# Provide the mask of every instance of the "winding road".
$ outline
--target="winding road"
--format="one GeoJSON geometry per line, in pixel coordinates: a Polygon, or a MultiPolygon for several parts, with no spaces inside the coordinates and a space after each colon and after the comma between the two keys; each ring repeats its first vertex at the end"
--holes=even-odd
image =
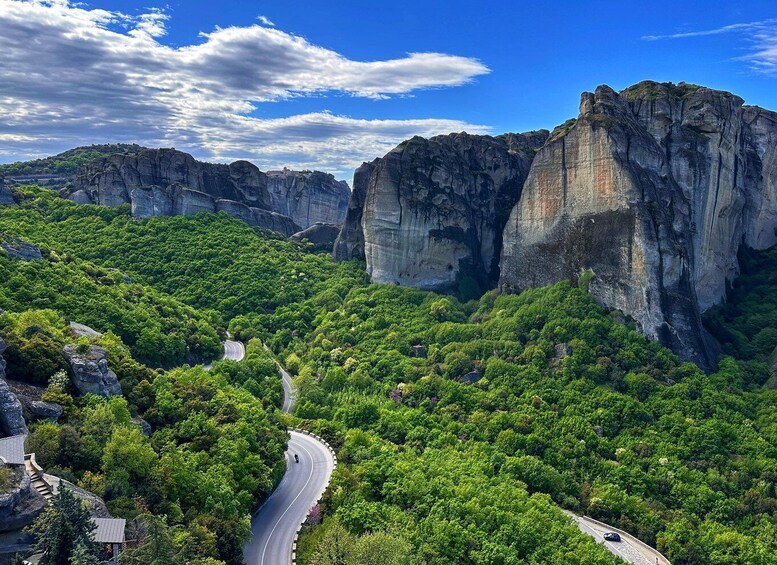
{"type": "MultiPolygon", "coordinates": [[[[312,506],[316,504],[326,489],[335,467],[335,460],[327,445],[316,438],[290,429],[288,448],[286,455],[287,470],[277,488],[251,519],[252,539],[244,545],[244,560],[247,565],[287,565],[292,563],[292,553],[297,532],[312,506]],[[294,454],[299,455],[299,463],[294,462],[294,454]]],[[[287,413],[292,411],[296,401],[290,375],[279,365],[284,393],[282,410],[287,413]]]]}
{"type": "MultiPolygon", "coordinates": [[[[221,360],[225,360],[242,361],[245,356],[245,347],[241,342],[229,340],[224,341],[224,355],[221,360]]],[[[210,370],[212,367],[212,363],[209,363],[202,366],[206,370],[210,370]]]]}
{"type": "Polygon", "coordinates": [[[579,516],[569,511],[565,511],[576,523],[581,531],[593,537],[609,551],[632,565],[670,565],[669,560],[656,550],[633,536],[625,532],[586,516],[579,516]],[[605,541],[603,535],[607,532],[617,532],[622,537],[620,542],[605,541]]]}

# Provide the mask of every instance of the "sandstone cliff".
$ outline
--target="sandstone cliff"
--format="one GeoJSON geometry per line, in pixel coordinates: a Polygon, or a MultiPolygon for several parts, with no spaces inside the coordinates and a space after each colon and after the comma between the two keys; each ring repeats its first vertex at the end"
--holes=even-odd
{"type": "Polygon", "coordinates": [[[191,155],[172,149],[150,149],[131,154],[119,154],[98,158],[81,169],[75,179],[73,188],[66,190],[63,195],[78,203],[93,203],[112,207],[129,203],[135,217],[148,217],[160,215],[188,215],[203,211],[214,212],[223,211],[252,225],[281,232],[288,236],[317,222],[342,223],[349,195],[347,184],[338,182],[330,175],[317,172],[298,173],[289,171],[267,175],[247,161],[237,161],[228,165],[206,163],[195,160],[191,155]]]}
{"type": "Polygon", "coordinates": [[[353,187],[342,228],[334,244],[333,256],[336,261],[347,261],[353,259],[364,260],[364,234],[362,224],[363,211],[368,189],[369,182],[373,171],[381,160],[377,158],[370,163],[364,163],[354,171],[353,187]]]}
{"type": "Polygon", "coordinates": [[[604,86],[582,96],[579,118],[556,132],[537,155],[519,201],[505,226],[501,278],[502,287],[520,289],[578,277],[585,270],[591,271],[590,292],[605,306],[618,308],[636,320],[643,332],[671,347],[683,357],[711,367],[714,353],[700,323],[700,313],[724,299],[726,287],[738,274],[737,254],[741,244],[762,248],[775,243],[775,202],[774,155],[775,114],[743,106],[742,98],[702,87],[644,82],[618,93],[604,86]]]}
{"type": "Polygon", "coordinates": [[[317,223],[332,224],[343,224],[351,192],[346,182],[336,180],[331,174],[315,171],[307,171],[301,172],[285,169],[281,171],[267,171],[267,183],[271,201],[271,208],[277,212],[288,216],[298,225],[306,229],[317,223]]]}
{"type": "Polygon", "coordinates": [[[737,255],[741,245],[761,249],[777,244],[777,113],[744,105],[741,97],[689,84],[662,84],[646,81],[618,93],[605,86],[583,94],[578,117],[547,133],[485,137],[462,134],[425,139],[414,138],[356,171],[351,199],[333,254],[336,260],[365,259],[372,280],[440,290],[450,289],[465,275],[487,285],[499,277],[501,288],[519,290],[591,273],[589,290],[605,306],[619,309],[634,319],[645,334],[672,347],[679,355],[708,367],[714,363],[715,348],[701,327],[700,313],[724,299],[727,287],[738,274],[737,255]]]}
{"type": "Polygon", "coordinates": [[[426,289],[445,290],[453,288],[464,278],[471,278],[482,288],[493,286],[498,278],[502,231],[510,210],[517,201],[536,149],[544,143],[548,131],[523,134],[509,134],[497,137],[455,134],[425,139],[417,137],[401,144],[383,158],[361,167],[354,179],[354,191],[344,227],[337,242],[335,256],[340,259],[365,256],[369,273],[374,281],[399,283],[426,289]]]}

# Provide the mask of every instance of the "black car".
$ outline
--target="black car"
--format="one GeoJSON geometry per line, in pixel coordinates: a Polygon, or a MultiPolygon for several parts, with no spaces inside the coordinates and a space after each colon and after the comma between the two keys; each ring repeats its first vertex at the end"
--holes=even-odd
{"type": "Polygon", "coordinates": [[[608,532],[603,535],[604,540],[607,541],[616,542],[620,542],[621,538],[619,534],[615,532],[608,532]]]}

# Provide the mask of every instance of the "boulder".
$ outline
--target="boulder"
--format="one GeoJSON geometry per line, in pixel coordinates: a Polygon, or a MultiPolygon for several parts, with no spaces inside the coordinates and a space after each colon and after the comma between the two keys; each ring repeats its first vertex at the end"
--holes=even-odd
{"type": "Polygon", "coordinates": [[[459,378],[460,381],[464,383],[471,384],[477,383],[479,381],[483,378],[483,373],[477,369],[473,371],[469,372],[459,378]]]}
{"type": "Polygon", "coordinates": [[[42,255],[39,247],[35,245],[19,239],[7,239],[0,242],[0,245],[11,258],[23,261],[32,261],[41,259],[42,255]]]}
{"type": "Polygon", "coordinates": [[[66,345],[63,349],[63,354],[69,366],[73,384],[80,394],[90,393],[105,397],[122,394],[122,390],[115,373],[109,369],[107,361],[107,351],[100,346],[89,346],[83,353],[77,345],[66,345]]]}
{"type": "Polygon", "coordinates": [[[317,223],[310,227],[294,234],[289,239],[298,243],[306,240],[311,243],[313,251],[325,251],[332,252],[333,247],[340,231],[340,226],[331,224],[317,223]]]}
{"type": "Polygon", "coordinates": [[[63,407],[57,403],[42,401],[32,401],[30,404],[30,412],[34,419],[44,419],[57,422],[63,413],[63,407]]]}
{"type": "Polygon", "coordinates": [[[144,418],[136,417],[131,420],[141,429],[142,434],[146,436],[150,436],[152,432],[152,428],[150,424],[144,418]]]}
{"type": "Polygon", "coordinates": [[[10,389],[5,379],[5,371],[6,363],[2,356],[6,348],[5,342],[0,337],[0,434],[5,437],[28,434],[28,430],[23,415],[22,405],[16,396],[10,389]]]}

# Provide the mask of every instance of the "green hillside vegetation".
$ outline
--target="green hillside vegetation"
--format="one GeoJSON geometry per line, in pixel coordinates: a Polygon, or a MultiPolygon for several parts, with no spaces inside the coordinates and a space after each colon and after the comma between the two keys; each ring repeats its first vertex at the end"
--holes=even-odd
{"type": "Polygon", "coordinates": [[[764,251],[744,250],[739,257],[741,275],[735,281],[728,293],[727,301],[722,305],[711,309],[705,316],[705,324],[722,345],[725,352],[741,359],[750,360],[749,365],[760,373],[760,381],[766,381],[772,373],[771,367],[777,365],[777,246],[764,251]]]}
{"type": "MultiPolygon", "coordinates": [[[[340,447],[340,466],[325,502],[324,513],[356,534],[380,529],[399,532],[425,563],[592,563],[595,557],[576,547],[559,511],[549,506],[550,501],[623,528],[662,550],[675,563],[771,563],[777,550],[775,531],[776,390],[759,391],[753,375],[731,359],[724,359],[718,372],[708,375],[610,318],[587,294],[565,283],[512,296],[485,295],[480,301],[463,305],[450,298],[398,287],[374,285],[350,291],[343,302],[320,308],[311,331],[278,351],[296,373],[301,396],[295,413],[340,447]],[[564,541],[549,548],[542,542],[543,532],[564,541]],[[413,357],[415,344],[428,349],[428,358],[413,357]],[[483,378],[473,384],[464,381],[466,375],[483,378]]],[[[268,334],[284,335],[285,318],[265,327],[268,334]]]]}
{"type": "MultiPolygon", "coordinates": [[[[100,345],[108,349],[110,366],[118,374],[125,396],[106,399],[92,395],[77,397],[64,370],[50,374],[43,399],[61,404],[66,411],[57,424],[46,421],[33,423],[27,445],[47,472],[59,476],[103,497],[114,515],[131,519],[149,512],[163,517],[176,529],[178,553],[190,559],[210,557],[229,564],[242,564],[242,544],[250,529],[249,513],[270,493],[282,476],[285,466],[286,433],[274,415],[282,394],[274,363],[259,343],[250,344],[245,363],[218,362],[210,372],[186,366],[168,372],[153,370],[133,360],[128,349],[116,335],[109,333],[101,337],[79,339],[78,346],[100,345]],[[149,438],[144,435],[135,416],[144,418],[154,431],[149,438]]],[[[40,335],[59,342],[70,333],[62,317],[52,310],[28,310],[0,315],[0,334],[25,352],[39,349],[40,335]]],[[[9,368],[16,364],[16,356],[8,356],[9,368]]],[[[43,361],[36,366],[54,370],[43,361]]]]}
{"type": "MultiPolygon", "coordinates": [[[[224,362],[208,374],[197,367],[155,371],[125,357],[122,377],[127,411],[147,418],[155,432],[146,440],[121,423],[108,440],[90,440],[91,399],[66,399],[68,440],[58,435],[40,448],[64,472],[104,493],[117,515],[159,514],[196,541],[197,554],[235,563],[247,513],[279,476],[284,438],[275,419],[282,392],[272,362],[262,348],[264,341],[295,376],[299,394],[294,422],[325,436],[338,452],[339,465],[321,505],[322,524],[308,529],[299,546],[300,561],[313,564],[370,562],[366,556],[380,554],[384,563],[465,564],[616,563],[617,559],[576,528],[560,508],[588,514],[625,529],[656,546],[676,564],[777,563],[777,473],[777,391],[765,386],[767,345],[751,356],[730,348],[718,371],[709,375],[638,334],[618,313],[602,310],[584,290],[564,283],[511,296],[491,292],[471,302],[395,286],[368,284],[359,262],[334,264],[326,254],[316,254],[219,213],[134,221],[126,210],[74,205],[42,189],[24,188],[22,205],[0,208],[0,232],[42,245],[58,257],[99,269],[118,268],[142,288],[192,308],[193,316],[215,310],[236,337],[250,342],[247,363],[224,362]],[[150,471],[114,471],[113,464],[125,458],[119,443],[147,456],[150,471]],[[88,443],[93,459],[71,460],[70,441],[88,443]],[[222,522],[229,523],[230,537],[208,544],[222,522]],[[249,460],[255,454],[266,467],[255,476],[249,460]]],[[[13,334],[21,344],[43,333],[65,332],[62,305],[32,303],[55,312],[30,312],[20,297],[0,319],[0,335],[13,334]]],[[[771,281],[742,278],[749,291],[732,295],[726,327],[733,328],[756,310],[746,300],[771,281]]],[[[42,279],[29,297],[47,296],[42,279]]],[[[117,331],[104,337],[124,347],[117,331]]]]}
{"type": "Polygon", "coordinates": [[[83,146],[71,149],[57,155],[28,161],[23,161],[6,164],[0,164],[0,176],[54,175],[74,176],[80,167],[98,158],[116,154],[136,154],[146,148],[135,144],[103,144],[97,145],[83,146]]]}
{"type": "MultiPolygon", "coordinates": [[[[138,359],[155,366],[175,366],[187,361],[192,362],[217,358],[222,350],[219,334],[224,332],[220,314],[213,311],[200,311],[146,285],[125,281],[122,273],[79,259],[68,253],[58,253],[43,247],[41,260],[23,261],[11,258],[0,248],[0,308],[11,311],[30,309],[53,309],[69,320],[88,325],[101,332],[111,331],[122,339],[138,359]]],[[[7,339],[10,349],[9,354],[15,361],[9,369],[10,377],[40,381],[42,377],[34,359],[24,361],[15,355],[18,350],[13,333],[7,339]]],[[[41,355],[59,358],[63,343],[40,335],[31,348],[41,355]]],[[[13,226],[14,218],[3,215],[3,227],[13,226]]]]}

